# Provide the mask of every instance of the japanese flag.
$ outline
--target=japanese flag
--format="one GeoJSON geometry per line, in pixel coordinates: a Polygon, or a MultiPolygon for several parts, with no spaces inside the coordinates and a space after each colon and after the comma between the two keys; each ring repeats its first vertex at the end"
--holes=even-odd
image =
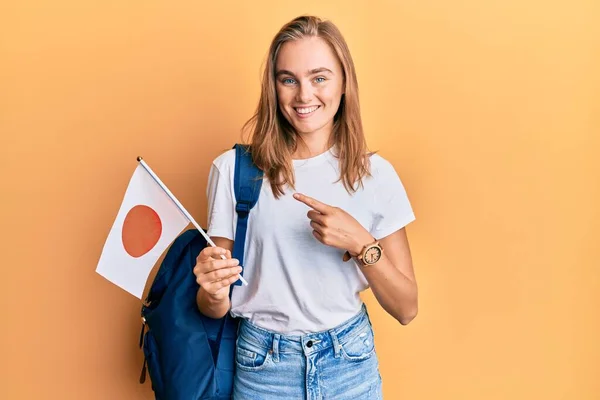
{"type": "Polygon", "coordinates": [[[131,178],[119,211],[103,248],[96,272],[123,289],[141,299],[147,279],[154,265],[164,251],[189,223],[188,219],[142,165],[139,163],[131,178]]]}

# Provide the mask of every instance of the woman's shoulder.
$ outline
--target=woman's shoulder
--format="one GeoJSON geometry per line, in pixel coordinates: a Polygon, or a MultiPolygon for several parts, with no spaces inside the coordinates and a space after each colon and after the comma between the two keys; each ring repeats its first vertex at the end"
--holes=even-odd
{"type": "Polygon", "coordinates": [[[396,174],[395,169],[391,162],[379,154],[377,153],[372,153],[369,158],[370,160],[371,173],[374,177],[383,176],[389,176],[389,174],[396,174]]]}
{"type": "Polygon", "coordinates": [[[235,149],[231,149],[224,151],[213,159],[212,165],[217,168],[221,172],[230,171],[234,169],[236,153],[235,149]]]}

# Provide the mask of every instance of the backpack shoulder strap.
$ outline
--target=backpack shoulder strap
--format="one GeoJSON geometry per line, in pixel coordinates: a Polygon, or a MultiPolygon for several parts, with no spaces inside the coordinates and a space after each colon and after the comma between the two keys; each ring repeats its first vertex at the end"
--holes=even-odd
{"type": "MultiPolygon", "coordinates": [[[[238,217],[232,257],[239,260],[239,264],[243,269],[244,259],[244,254],[248,219],[250,211],[257,203],[261,191],[263,176],[263,172],[254,164],[248,145],[236,144],[234,147],[236,151],[234,178],[234,189],[236,201],[236,212],[238,217]]],[[[242,285],[239,279],[234,285],[242,285]]]]}

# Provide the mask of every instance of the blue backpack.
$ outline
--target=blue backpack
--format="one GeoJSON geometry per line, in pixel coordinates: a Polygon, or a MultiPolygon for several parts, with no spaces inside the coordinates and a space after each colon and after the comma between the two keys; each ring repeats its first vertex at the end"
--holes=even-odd
{"type": "MultiPolygon", "coordinates": [[[[238,320],[227,313],[222,319],[212,319],[201,314],[197,307],[196,298],[198,287],[193,271],[198,253],[209,244],[196,228],[183,233],[172,243],[157,273],[141,311],[143,324],[139,342],[145,356],[140,383],[144,383],[148,370],[156,400],[228,400],[232,398],[233,380],[235,369],[235,351],[238,320]]],[[[237,258],[242,266],[249,212],[257,202],[261,188],[263,174],[254,164],[246,146],[235,144],[236,154],[234,185],[238,218],[232,257],[237,258]]],[[[239,279],[234,285],[242,285],[239,279]]]]}

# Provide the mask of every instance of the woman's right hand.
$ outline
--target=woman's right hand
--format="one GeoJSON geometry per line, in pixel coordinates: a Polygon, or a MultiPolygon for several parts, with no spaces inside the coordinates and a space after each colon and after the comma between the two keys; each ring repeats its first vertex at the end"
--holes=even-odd
{"type": "Polygon", "coordinates": [[[196,277],[196,281],[200,286],[209,296],[215,300],[224,300],[228,298],[230,285],[237,281],[242,268],[238,266],[239,262],[237,259],[232,259],[230,251],[221,247],[214,247],[210,246],[203,249],[198,256],[193,271],[196,277]],[[225,255],[226,259],[222,259],[220,255],[225,255]]]}

